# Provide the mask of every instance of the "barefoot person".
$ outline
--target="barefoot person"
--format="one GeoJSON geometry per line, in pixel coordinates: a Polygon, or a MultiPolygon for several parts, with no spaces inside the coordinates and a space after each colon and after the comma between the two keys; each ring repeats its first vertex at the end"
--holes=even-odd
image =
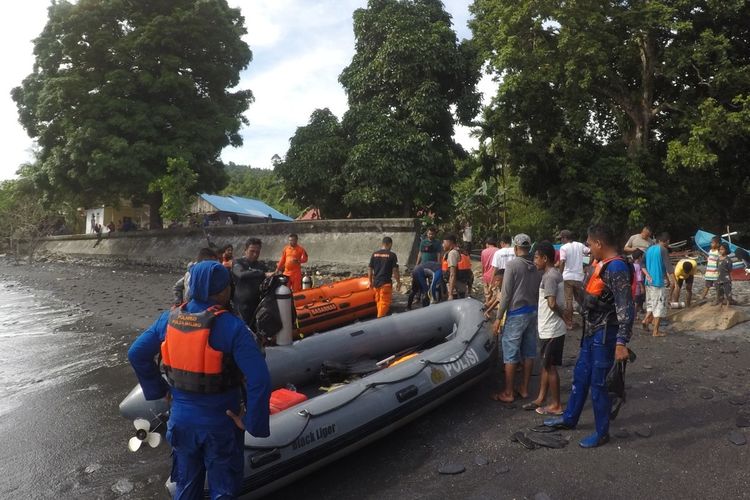
{"type": "Polygon", "coordinates": [[[494,400],[507,403],[514,402],[514,376],[519,363],[523,362],[523,378],[517,393],[524,399],[529,397],[528,386],[536,354],[537,332],[537,313],[539,290],[541,275],[535,266],[530,255],[531,240],[527,234],[517,234],[513,241],[516,258],[507,263],[506,270],[503,277],[500,302],[498,308],[495,332],[499,331],[498,324],[505,314],[506,319],[501,333],[505,380],[504,390],[491,396],[494,400]]]}
{"type": "Polygon", "coordinates": [[[692,259],[681,259],[675,266],[675,270],[674,275],[676,283],[672,297],[672,302],[679,302],[679,300],[683,284],[685,284],[686,292],[686,303],[687,307],[691,306],[694,277],[697,269],[697,262],[692,259]]]}
{"type": "Polygon", "coordinates": [[[522,407],[526,410],[534,410],[538,413],[544,415],[561,415],[563,410],[560,400],[560,385],[558,372],[556,367],[562,365],[562,358],[566,331],[566,327],[561,306],[565,302],[564,281],[562,275],[554,266],[555,256],[555,249],[550,242],[543,241],[536,245],[534,255],[534,263],[537,269],[543,273],[539,290],[538,311],[538,333],[540,341],[540,354],[542,365],[542,370],[538,398],[522,407]],[[544,406],[548,391],[550,395],[549,405],[544,406]]]}
{"type": "Polygon", "coordinates": [[[643,321],[643,327],[647,330],[649,325],[653,324],[653,336],[658,337],[667,335],[659,331],[661,319],[667,316],[667,299],[671,285],[669,276],[672,272],[667,249],[670,239],[668,233],[662,233],[658,239],[658,244],[651,247],[645,253],[643,272],[645,276],[646,292],[646,306],[647,314],[643,321]]]}
{"type": "Polygon", "coordinates": [[[609,441],[609,424],[612,405],[607,386],[606,376],[616,361],[628,359],[628,350],[626,346],[631,337],[634,312],[631,269],[624,259],[618,254],[614,232],[609,226],[595,225],[588,229],[588,243],[596,262],[593,273],[586,283],[583,306],[584,330],[579,356],[575,367],[572,388],[567,406],[562,416],[545,420],[544,424],[550,427],[572,429],[577,425],[590,389],[595,420],[595,432],[581,440],[579,444],[584,448],[594,448],[609,441]]]}
{"type": "Polygon", "coordinates": [[[711,240],[707,259],[706,268],[704,275],[704,290],[700,300],[705,300],[711,288],[713,288],[718,278],[719,247],[722,239],[718,236],[714,236],[711,240]]]}
{"type": "Polygon", "coordinates": [[[729,255],[730,249],[728,243],[722,242],[719,247],[719,258],[717,267],[718,271],[718,277],[715,284],[716,290],[716,298],[715,305],[720,305],[729,306],[732,302],[731,293],[732,295],[732,284],[731,273],[733,266],[733,261],[729,255]]]}

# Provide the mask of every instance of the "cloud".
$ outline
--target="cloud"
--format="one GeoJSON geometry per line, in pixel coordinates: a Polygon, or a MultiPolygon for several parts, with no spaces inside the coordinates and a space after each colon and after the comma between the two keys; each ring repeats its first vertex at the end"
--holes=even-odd
{"type": "MultiPolygon", "coordinates": [[[[253,51],[253,60],[241,77],[240,88],[250,88],[256,97],[246,113],[250,125],[242,129],[244,144],[241,148],[226,148],[222,153],[223,160],[260,167],[270,167],[273,154],[285,155],[288,141],[298,127],[307,123],[313,109],[327,107],[340,118],[347,109],[346,95],[338,82],[338,76],[354,55],[352,16],[354,9],[366,6],[367,0],[228,0],[231,6],[241,8],[248,32],[244,38],[253,51]]],[[[49,0],[26,0],[14,3],[13,14],[0,18],[0,44],[14,49],[4,52],[4,70],[0,75],[0,146],[4,154],[4,161],[0,166],[0,179],[11,178],[20,164],[33,158],[30,152],[32,143],[17,121],[17,110],[8,93],[32,70],[33,57],[31,40],[39,34],[44,26],[49,0]]],[[[466,23],[469,17],[468,6],[471,0],[445,0],[446,9],[451,13],[459,39],[471,37],[466,23]]],[[[476,142],[464,128],[456,127],[456,139],[468,149],[476,147],[476,142]]],[[[492,88],[493,82],[485,83],[486,76],[479,88],[492,88]]]]}

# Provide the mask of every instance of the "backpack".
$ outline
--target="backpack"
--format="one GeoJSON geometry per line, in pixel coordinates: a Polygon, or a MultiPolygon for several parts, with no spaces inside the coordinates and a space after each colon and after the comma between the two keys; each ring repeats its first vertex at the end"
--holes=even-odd
{"type": "Polygon", "coordinates": [[[255,322],[256,332],[259,336],[269,339],[274,337],[282,329],[282,322],[278,305],[275,296],[275,291],[281,284],[286,285],[287,281],[286,277],[282,275],[272,275],[264,280],[260,287],[260,301],[255,313],[255,322]]]}

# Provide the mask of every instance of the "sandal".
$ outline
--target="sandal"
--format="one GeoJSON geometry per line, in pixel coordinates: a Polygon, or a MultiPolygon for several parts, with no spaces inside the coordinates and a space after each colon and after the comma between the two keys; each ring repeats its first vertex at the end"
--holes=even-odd
{"type": "Polygon", "coordinates": [[[541,406],[534,402],[529,402],[531,403],[527,403],[522,406],[522,409],[527,411],[538,410],[541,406]]]}
{"type": "Polygon", "coordinates": [[[551,416],[559,416],[563,415],[564,411],[562,410],[555,412],[549,410],[545,407],[539,407],[535,409],[535,412],[540,415],[551,416]]]}

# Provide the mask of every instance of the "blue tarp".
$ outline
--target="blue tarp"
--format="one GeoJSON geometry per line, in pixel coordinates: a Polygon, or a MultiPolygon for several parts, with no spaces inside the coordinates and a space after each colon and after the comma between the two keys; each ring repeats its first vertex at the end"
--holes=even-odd
{"type": "Polygon", "coordinates": [[[270,215],[273,220],[280,221],[293,221],[294,219],[274,209],[261,201],[234,196],[228,196],[210,195],[205,193],[200,195],[202,199],[214,206],[218,211],[232,213],[242,216],[264,219],[270,215]]]}

